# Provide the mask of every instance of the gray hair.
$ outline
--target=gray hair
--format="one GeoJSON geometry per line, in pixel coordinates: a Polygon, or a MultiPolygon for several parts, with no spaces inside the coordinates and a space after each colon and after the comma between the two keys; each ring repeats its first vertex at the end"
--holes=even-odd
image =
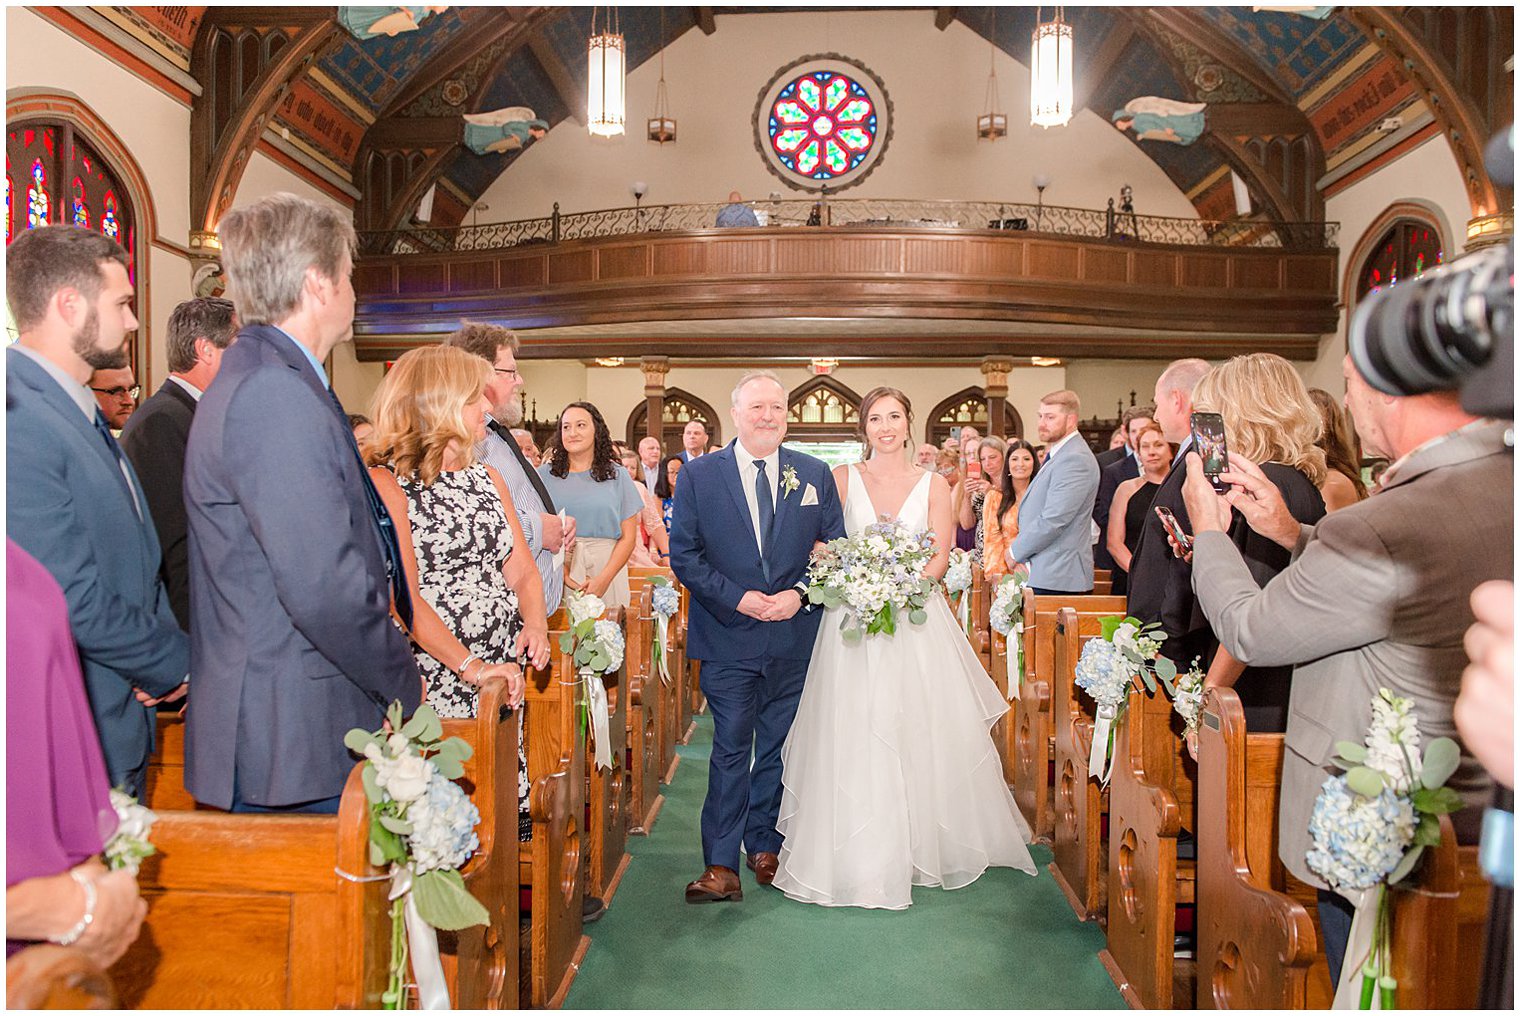
{"type": "Polygon", "coordinates": [[[246,207],[236,208],[223,217],[218,228],[223,250],[222,260],[241,320],[246,324],[276,324],[292,315],[299,307],[307,269],[312,268],[329,280],[337,281],[346,255],[351,260],[358,246],[352,217],[331,205],[284,192],[271,194],[246,207]]]}
{"type": "Polygon", "coordinates": [[[1212,368],[1208,362],[1200,358],[1184,358],[1173,362],[1166,368],[1158,380],[1156,388],[1158,392],[1180,392],[1189,396],[1200,381],[1212,368]]]}
{"type": "Polygon", "coordinates": [[[768,379],[776,383],[786,393],[786,388],[778,374],[774,371],[767,369],[759,369],[746,372],[740,377],[731,394],[731,406],[738,408],[741,389],[750,383],[761,379],[768,379]]]}
{"type": "Polygon", "coordinates": [[[199,297],[180,303],[171,314],[167,323],[166,353],[168,370],[173,373],[183,373],[193,369],[197,361],[195,343],[198,338],[206,339],[219,349],[226,349],[235,336],[234,318],[235,312],[234,304],[229,300],[216,297],[199,297]]]}

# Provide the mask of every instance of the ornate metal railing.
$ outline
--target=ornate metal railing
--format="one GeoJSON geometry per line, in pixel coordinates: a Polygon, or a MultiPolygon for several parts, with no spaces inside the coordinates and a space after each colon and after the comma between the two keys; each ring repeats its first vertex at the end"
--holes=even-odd
{"type": "MultiPolygon", "coordinates": [[[[1097,210],[1010,202],[934,201],[854,199],[800,200],[748,201],[762,226],[911,229],[1014,230],[1115,242],[1224,247],[1268,247],[1307,251],[1331,249],[1337,246],[1339,224],[1322,222],[1277,223],[1255,220],[1210,220],[1140,215],[1115,209],[1097,210]]],[[[588,238],[713,229],[722,204],[686,204],[620,208],[563,214],[556,203],[550,217],[445,229],[419,227],[398,231],[360,233],[360,253],[366,256],[495,250],[588,238]]]]}

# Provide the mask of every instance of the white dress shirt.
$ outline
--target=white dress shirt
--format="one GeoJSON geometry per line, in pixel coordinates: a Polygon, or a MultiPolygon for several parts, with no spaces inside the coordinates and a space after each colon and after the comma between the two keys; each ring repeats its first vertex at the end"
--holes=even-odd
{"type": "Polygon", "coordinates": [[[779,449],[773,451],[762,460],[749,453],[740,441],[736,440],[734,446],[741,484],[758,546],[762,554],[765,550],[764,536],[761,532],[758,500],[755,491],[755,483],[758,472],[756,462],[764,461],[766,474],[772,489],[773,508],[779,505],[779,449]]]}
{"type": "Polygon", "coordinates": [[[200,401],[203,394],[201,390],[178,375],[171,374],[168,379],[175,383],[190,395],[196,402],[200,401]]]}
{"type": "Polygon", "coordinates": [[[1048,461],[1056,455],[1061,448],[1075,438],[1079,438],[1080,434],[1079,430],[1073,430],[1064,437],[1050,445],[1047,449],[1046,461],[1048,461]]]}

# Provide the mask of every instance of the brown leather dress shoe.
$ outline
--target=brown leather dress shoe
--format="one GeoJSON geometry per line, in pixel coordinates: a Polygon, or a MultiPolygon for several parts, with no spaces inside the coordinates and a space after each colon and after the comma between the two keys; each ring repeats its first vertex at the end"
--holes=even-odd
{"type": "Polygon", "coordinates": [[[685,898],[687,903],[698,903],[728,901],[741,901],[743,897],[738,875],[735,870],[722,866],[708,866],[700,878],[686,885],[685,898]]]}
{"type": "Polygon", "coordinates": [[[777,854],[768,852],[758,852],[747,857],[747,865],[755,874],[757,882],[764,887],[772,885],[779,866],[779,858],[777,854]]]}

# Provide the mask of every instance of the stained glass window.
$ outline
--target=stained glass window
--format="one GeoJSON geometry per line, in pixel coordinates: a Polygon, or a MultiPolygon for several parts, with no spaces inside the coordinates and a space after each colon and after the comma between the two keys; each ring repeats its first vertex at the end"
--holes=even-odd
{"type": "Polygon", "coordinates": [[[7,244],[20,230],[58,221],[99,230],[120,244],[127,250],[129,277],[136,281],[135,220],[118,178],[87,139],[70,123],[30,123],[8,129],[7,146],[7,244]],[[27,167],[19,181],[10,177],[10,166],[27,167]],[[67,181],[68,187],[55,193],[58,181],[67,181]]]}
{"type": "Polygon", "coordinates": [[[83,180],[76,176],[72,185],[73,194],[72,205],[72,215],[71,220],[74,225],[89,228],[90,222],[89,210],[85,200],[83,180]]]}
{"type": "Polygon", "coordinates": [[[796,77],[781,90],[769,111],[768,132],[771,146],[782,165],[799,175],[825,182],[855,170],[865,160],[877,138],[878,120],[875,104],[861,84],[842,72],[822,69],[796,77]]]}
{"type": "Polygon", "coordinates": [[[49,198],[46,183],[46,173],[40,158],[34,161],[31,168],[31,184],[28,190],[28,229],[48,224],[49,198]]]}
{"type": "Polygon", "coordinates": [[[116,214],[116,201],[113,192],[107,191],[103,201],[103,212],[101,218],[101,231],[120,243],[119,223],[116,214]]]}
{"type": "Polygon", "coordinates": [[[11,239],[12,233],[12,182],[9,170],[9,163],[7,163],[7,172],[5,178],[4,204],[5,208],[5,242],[8,246],[11,239]]]}
{"type": "Polygon", "coordinates": [[[1363,266],[1358,281],[1357,299],[1397,284],[1400,280],[1418,277],[1426,270],[1443,263],[1444,254],[1441,239],[1437,230],[1428,223],[1411,220],[1404,220],[1394,224],[1379,241],[1363,266]]]}

